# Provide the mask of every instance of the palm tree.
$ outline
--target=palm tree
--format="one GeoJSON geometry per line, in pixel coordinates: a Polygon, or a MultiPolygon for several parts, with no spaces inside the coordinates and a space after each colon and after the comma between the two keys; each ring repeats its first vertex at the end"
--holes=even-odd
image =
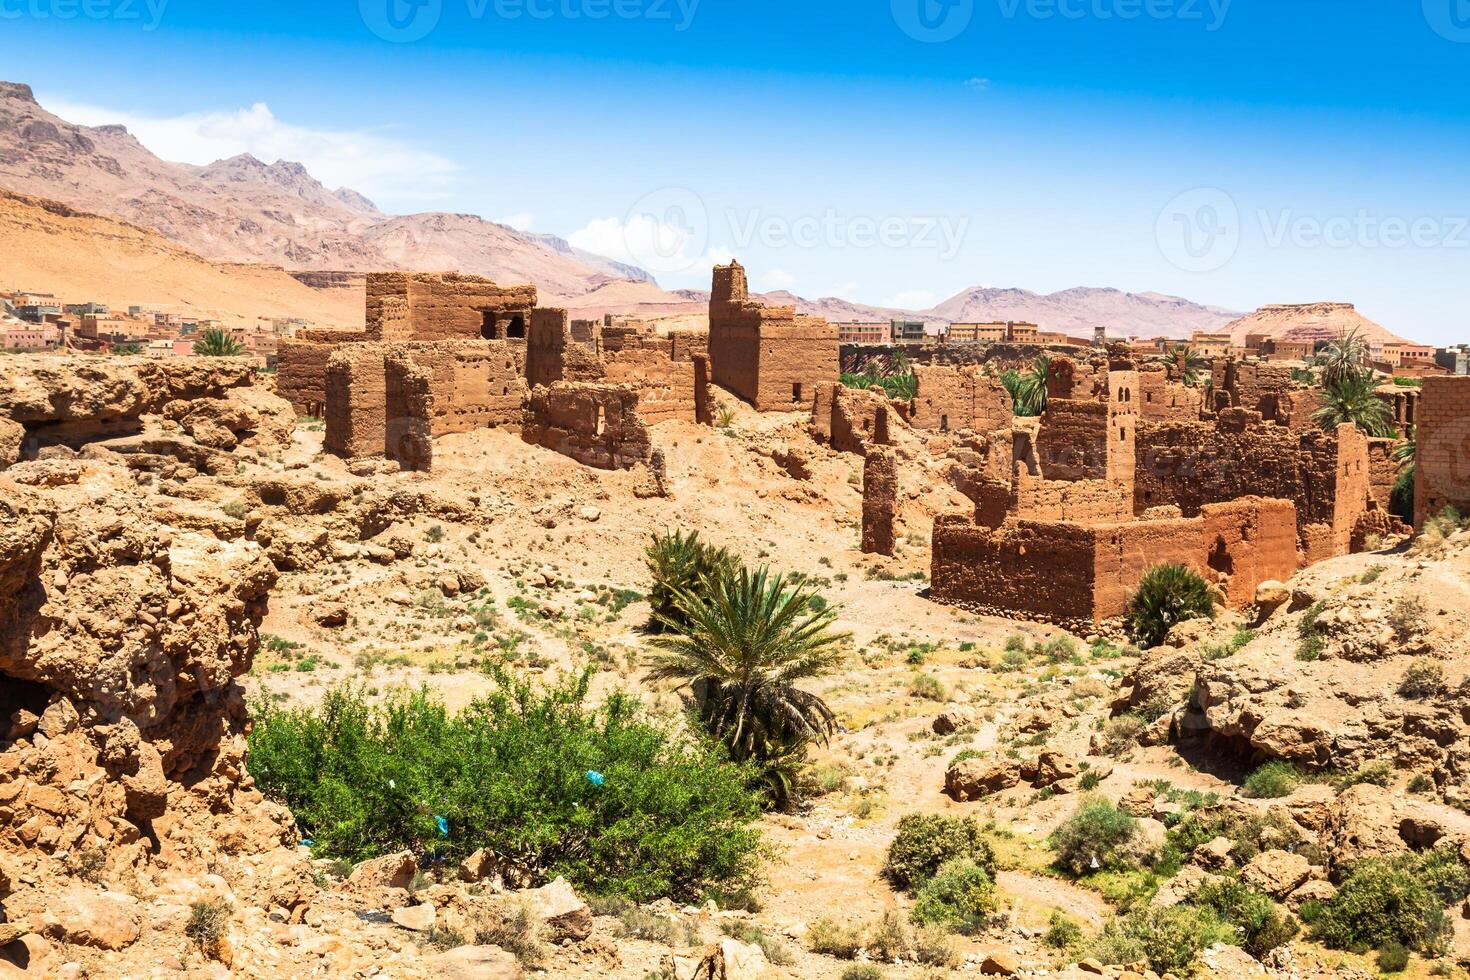
{"type": "Polygon", "coordinates": [[[1371,373],[1369,347],[1356,328],[1354,328],[1326,345],[1316,356],[1314,363],[1323,368],[1323,386],[1330,389],[1342,381],[1371,373]]]}
{"type": "Polygon", "coordinates": [[[677,631],[687,625],[677,605],[680,593],[702,594],[709,589],[711,580],[735,570],[741,562],[726,549],[714,547],[700,540],[697,530],[686,535],[681,530],[670,534],[654,534],[645,551],[645,560],[654,580],[649,597],[652,615],[649,625],[650,631],[661,632],[672,627],[677,631]]]}
{"type": "Polygon", "coordinates": [[[1156,357],[1154,360],[1170,366],[1172,371],[1178,371],[1181,381],[1188,387],[1198,387],[1202,373],[1209,363],[1188,344],[1179,344],[1174,346],[1165,353],[1156,357]]]}
{"type": "Polygon", "coordinates": [[[826,741],[836,726],[835,715],[822,698],[795,685],[831,673],[843,659],[842,645],[848,636],[830,631],[837,614],[831,609],[812,607],[813,591],[791,583],[783,576],[744,569],[715,578],[702,593],[676,589],[675,599],[682,621],[661,617],[673,634],[653,641],[664,651],[649,676],[651,680],[677,679],[690,684],[700,720],[710,733],[726,745],[733,761],[755,761],[766,769],[776,803],[784,807],[790,795],[790,772],[809,741],[826,741]]]}
{"type": "Polygon", "coordinates": [[[1386,401],[1378,397],[1370,377],[1360,374],[1350,374],[1325,388],[1325,404],[1312,415],[1313,421],[1326,432],[1334,432],[1340,424],[1353,424],[1371,437],[1392,438],[1397,434],[1391,411],[1386,401]]]}
{"type": "Polygon", "coordinates": [[[235,339],[227,332],[221,329],[207,329],[201,333],[200,337],[193,346],[194,355],[213,357],[238,356],[246,352],[245,346],[235,339]]]}
{"type": "Polygon", "coordinates": [[[1012,393],[1015,415],[1025,417],[1034,417],[1043,414],[1047,406],[1047,387],[1051,373],[1052,363],[1051,359],[1045,355],[1040,355],[1035,358],[1029,371],[1020,376],[1012,393]]]}
{"type": "Polygon", "coordinates": [[[1414,491],[1416,479],[1417,435],[1415,426],[1406,427],[1404,438],[1393,448],[1390,459],[1398,465],[1398,474],[1391,492],[1389,511],[1407,521],[1412,522],[1414,513],[1414,491]]]}
{"type": "Polygon", "coordinates": [[[889,359],[889,368],[892,373],[900,375],[911,373],[912,367],[911,360],[906,351],[900,349],[894,352],[889,359]]]}

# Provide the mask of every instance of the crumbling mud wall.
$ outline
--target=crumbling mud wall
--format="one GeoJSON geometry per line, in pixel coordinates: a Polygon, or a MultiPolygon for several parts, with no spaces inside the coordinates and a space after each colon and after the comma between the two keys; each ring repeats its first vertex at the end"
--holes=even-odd
{"type": "Polygon", "coordinates": [[[864,466],[861,549],[864,553],[892,556],[895,552],[895,523],[897,504],[897,459],[891,450],[876,448],[867,453],[864,466]]]}
{"type": "Polygon", "coordinates": [[[522,431],[524,441],[547,448],[592,467],[609,470],[628,469],[647,464],[651,458],[652,446],[647,424],[639,412],[639,391],[629,386],[594,383],[560,382],[548,388],[537,388],[532,392],[522,431]]]}
{"type": "Polygon", "coordinates": [[[715,383],[753,405],[758,411],[790,411],[811,409],[817,384],[834,380],[839,376],[839,345],[837,328],[820,317],[798,315],[793,307],[768,307],[749,299],[745,270],[736,262],[715,268],[709,310],[709,350],[715,383]]]}
{"type": "Polygon", "coordinates": [[[533,285],[499,286],[484,277],[454,273],[371,272],[366,279],[366,332],[370,338],[384,340],[411,340],[526,339],[538,291],[533,285]]]}
{"type": "Polygon", "coordinates": [[[462,341],[377,343],[346,345],[334,354],[328,365],[325,450],[347,458],[385,456],[413,469],[426,469],[430,455],[427,440],[448,434],[492,427],[520,425],[527,389],[522,373],[523,352],[506,341],[490,342],[462,341]]]}
{"type": "MultiPolygon", "coordinates": [[[[257,543],[173,529],[155,522],[142,498],[112,486],[113,465],[82,463],[75,484],[34,490],[0,478],[0,774],[0,854],[17,879],[5,905],[8,915],[23,916],[56,909],[44,881],[85,861],[97,861],[110,876],[151,867],[173,868],[200,875],[220,855],[264,854],[294,842],[289,816],[257,794],[243,764],[246,710],[237,678],[249,669],[258,644],[257,631],[276,572],[257,543]]],[[[288,851],[277,852],[287,863],[303,865],[287,875],[288,894],[270,899],[290,909],[311,886],[306,867],[288,851]]]]}
{"type": "Polygon", "coordinates": [[[931,593],[936,599],[994,614],[1038,619],[1081,630],[1091,630],[1121,620],[1128,599],[1149,567],[1172,562],[1190,566],[1222,589],[1230,606],[1241,608],[1251,603],[1260,581],[1288,578],[1298,567],[1295,508],[1289,501],[1248,498],[1221,505],[1208,505],[1196,516],[1104,523],[1010,519],[993,528],[966,517],[946,516],[935,521],[931,593]]]}
{"type": "Polygon", "coordinates": [[[595,344],[581,342],[574,339],[566,309],[538,308],[532,311],[526,353],[526,377],[528,388],[551,385],[559,381],[595,381],[605,375],[595,344]]]}
{"type": "Polygon", "coordinates": [[[712,400],[706,338],[704,334],[679,333],[667,336],[635,335],[626,337],[616,350],[605,351],[602,360],[602,375],[609,384],[629,386],[639,391],[639,412],[648,425],[673,420],[701,422],[699,404],[711,405],[712,400]],[[704,369],[697,366],[696,359],[704,359],[704,369]]]}
{"type": "Polygon", "coordinates": [[[1012,399],[999,378],[989,376],[974,369],[954,366],[932,366],[914,365],[913,370],[916,386],[916,394],[912,404],[909,420],[912,428],[945,432],[963,430],[984,434],[1011,426],[1014,415],[1012,399]]]}
{"type": "Polygon", "coordinates": [[[1357,518],[1366,509],[1370,484],[1367,437],[1350,425],[1331,435],[1315,430],[1301,432],[1267,422],[1258,413],[1239,409],[1222,410],[1217,423],[1143,423],[1139,430],[1135,498],[1135,513],[1160,505],[1177,505],[1186,516],[1196,515],[1204,505],[1255,495],[1291,500],[1296,506],[1300,536],[1312,562],[1348,552],[1357,518]]]}
{"type": "Polygon", "coordinates": [[[1418,407],[1415,502],[1415,526],[1422,528],[1426,519],[1451,506],[1470,514],[1470,377],[1425,377],[1418,407]]]}
{"type": "Polygon", "coordinates": [[[1306,431],[1314,427],[1311,415],[1323,405],[1321,389],[1293,380],[1290,367],[1274,363],[1240,361],[1229,358],[1215,361],[1212,366],[1213,410],[1218,411],[1233,408],[1259,413],[1265,421],[1296,431],[1306,431]]]}
{"type": "Polygon", "coordinates": [[[865,455],[870,447],[888,445],[892,438],[892,427],[901,427],[907,424],[884,393],[875,389],[852,389],[835,382],[817,384],[813,405],[812,435],[815,441],[830,446],[834,451],[865,455]]]}
{"type": "Polygon", "coordinates": [[[1189,386],[1181,382],[1171,380],[1164,370],[1145,370],[1138,373],[1138,407],[1140,418],[1146,421],[1171,422],[1199,421],[1204,407],[1204,393],[1202,388],[1189,386]]]}

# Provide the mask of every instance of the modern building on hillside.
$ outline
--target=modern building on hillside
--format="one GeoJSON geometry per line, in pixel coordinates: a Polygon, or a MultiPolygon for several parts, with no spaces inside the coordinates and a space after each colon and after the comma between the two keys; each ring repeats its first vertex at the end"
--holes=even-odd
{"type": "Polygon", "coordinates": [[[1198,355],[1207,359],[1222,358],[1230,354],[1232,346],[1231,334],[1219,333],[1196,332],[1191,335],[1190,346],[1198,355]]]}
{"type": "Polygon", "coordinates": [[[839,334],[839,342],[845,344],[880,345],[889,343],[891,339],[891,325],[886,322],[840,322],[836,324],[839,334]]]}

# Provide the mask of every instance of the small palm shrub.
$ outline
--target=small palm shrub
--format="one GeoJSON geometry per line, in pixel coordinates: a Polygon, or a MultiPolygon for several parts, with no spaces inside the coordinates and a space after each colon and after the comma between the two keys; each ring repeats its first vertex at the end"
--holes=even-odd
{"type": "Polygon", "coordinates": [[[201,333],[199,338],[193,345],[193,353],[198,356],[218,357],[243,355],[246,351],[246,347],[224,329],[207,329],[201,333]]]}
{"type": "Polygon", "coordinates": [[[1074,874],[1081,875],[1094,871],[1120,867],[1127,865],[1126,848],[1132,842],[1137,831],[1136,822],[1132,816],[1108,800],[1098,797],[1083,798],[1075,813],[1053,833],[1051,840],[1058,866],[1074,874]]]}
{"type": "Polygon", "coordinates": [[[900,819],[896,836],[888,848],[883,874],[896,889],[914,891],[936,875],[946,861],[957,859],[967,860],[985,871],[993,882],[996,870],[995,854],[979,825],[972,817],[954,818],[936,814],[909,814],[900,819]]]}
{"type": "Polygon", "coordinates": [[[701,541],[697,531],[687,534],[677,531],[671,534],[655,535],[645,550],[645,560],[653,579],[649,600],[652,614],[648,628],[654,632],[677,631],[687,624],[677,602],[677,596],[682,593],[704,595],[718,577],[732,572],[740,567],[740,560],[724,548],[716,548],[701,541]]]}
{"type": "Polygon", "coordinates": [[[1294,766],[1287,762],[1276,760],[1264,764],[1249,775],[1243,785],[1246,796],[1257,799],[1273,799],[1288,796],[1295,790],[1300,781],[1300,777],[1294,766]]]}
{"type": "Polygon", "coordinates": [[[485,847],[535,878],[562,876],[591,891],[647,901],[666,896],[695,899],[710,888],[749,881],[759,854],[759,795],[749,788],[757,774],[749,767],[731,763],[721,746],[680,733],[674,723],[651,714],[633,697],[616,692],[595,708],[588,704],[589,671],[543,689],[498,672],[493,693],[453,716],[424,690],[373,704],[359,691],[345,687],[329,692],[320,707],[257,711],[248,745],[247,767],[263,792],[290,807],[304,836],[314,838],[316,856],[356,861],[403,849],[453,860],[485,847]]]}
{"type": "Polygon", "coordinates": [[[821,697],[796,686],[798,682],[826,676],[842,662],[847,635],[831,631],[837,612],[831,608],[813,609],[811,590],[764,569],[754,572],[744,568],[709,579],[704,594],[675,589],[673,596],[678,618],[667,618],[664,624],[676,633],[655,640],[662,652],[649,676],[651,680],[677,679],[690,684],[700,721],[737,762],[754,762],[762,769],[773,800],[781,808],[787,804],[808,742],[826,740],[836,724],[836,716],[821,697]]]}
{"type": "Polygon", "coordinates": [[[1214,617],[1214,597],[1203,578],[1185,566],[1178,564],[1161,564],[1150,568],[1129,600],[1125,613],[1131,636],[1135,643],[1147,648],[1161,644],[1175,625],[1189,619],[1214,617]]]}
{"type": "Polygon", "coordinates": [[[921,925],[939,925],[966,934],[979,931],[995,908],[994,884],[991,872],[965,857],[946,861],[931,878],[923,883],[916,892],[916,902],[911,914],[913,921],[921,925]]]}

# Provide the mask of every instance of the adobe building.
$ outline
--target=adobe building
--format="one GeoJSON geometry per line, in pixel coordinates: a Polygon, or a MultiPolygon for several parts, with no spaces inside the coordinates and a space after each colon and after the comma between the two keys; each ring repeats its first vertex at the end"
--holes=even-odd
{"type": "MultiPolygon", "coordinates": [[[[933,534],[931,594],[937,599],[999,615],[1028,617],[1087,631],[1117,624],[1142,575],[1153,565],[1173,561],[1193,568],[1218,588],[1229,606],[1250,605],[1260,581],[1287,578],[1300,566],[1359,549],[1369,534],[1403,530],[1373,497],[1369,439],[1351,425],[1332,433],[1297,429],[1285,412],[1270,420],[1255,410],[1228,406],[1211,417],[1192,417],[1171,381],[1116,357],[1082,363],[1054,359],[1049,381],[1047,408],[1039,420],[1020,420],[951,452],[958,485],[975,503],[974,513],[939,517],[933,534]],[[1169,405],[1146,400],[1147,393],[1169,397],[1169,405]]],[[[1231,400],[1242,396],[1233,386],[1223,392],[1231,400]]]]}
{"type": "Polygon", "coordinates": [[[819,384],[836,380],[840,372],[840,350],[838,329],[821,317],[798,315],[793,306],[768,307],[749,298],[745,269],[737,262],[714,268],[710,303],[708,347],[714,382],[763,412],[810,410],[819,384]]]}
{"type": "Polygon", "coordinates": [[[1448,507],[1455,507],[1463,513],[1470,513],[1470,376],[1425,377],[1419,398],[1416,440],[1415,526],[1422,528],[1426,520],[1448,507]]]}
{"type": "Polygon", "coordinates": [[[303,330],[293,339],[281,339],[278,350],[278,392],[303,415],[325,416],[327,364],[331,357],[342,345],[381,341],[496,340],[524,343],[538,296],[534,285],[502,287],[482,277],[452,273],[418,273],[392,272],[366,274],[365,328],[361,331],[303,330]]]}

